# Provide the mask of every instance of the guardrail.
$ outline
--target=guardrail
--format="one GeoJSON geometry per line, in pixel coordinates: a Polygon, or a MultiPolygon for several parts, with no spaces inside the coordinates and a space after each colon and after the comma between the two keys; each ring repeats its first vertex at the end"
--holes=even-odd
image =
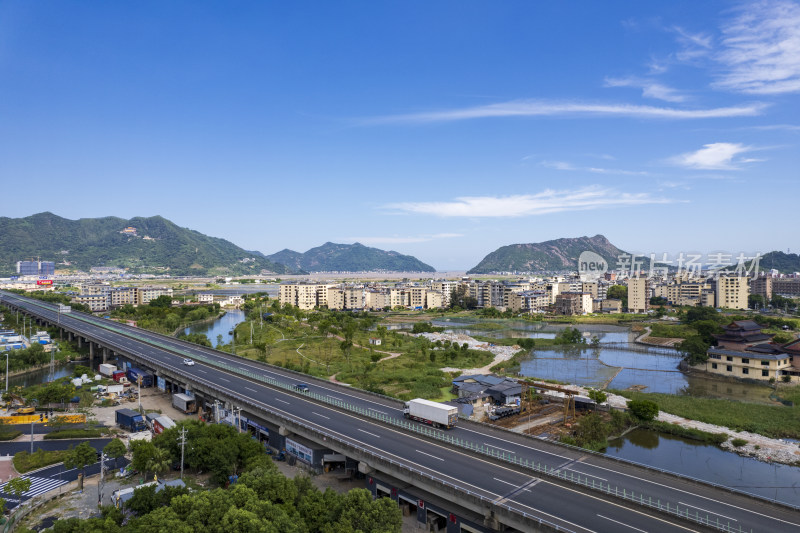
{"type": "MultiPolygon", "coordinates": [[[[433,439],[525,469],[531,472],[554,478],[615,497],[631,503],[654,509],[672,516],[729,533],[754,533],[750,530],[732,526],[730,522],[721,523],[718,517],[714,521],[707,512],[703,517],[697,510],[693,515],[689,506],[673,505],[668,501],[662,503],[660,499],[655,499],[641,492],[637,494],[632,490],[609,483],[596,482],[592,476],[580,476],[557,467],[550,467],[546,464],[518,457],[515,453],[508,453],[488,446],[451,436],[443,431],[416,424],[315,392],[309,392],[302,395],[325,404],[433,439]]],[[[170,352],[189,356],[208,365],[281,389],[297,393],[290,384],[204,356],[181,351],[157,341],[141,339],[139,335],[123,332],[121,328],[105,323],[98,324],[99,320],[72,314],[71,318],[75,318],[164,349],[170,352]]],[[[227,395],[234,396],[241,402],[276,415],[275,411],[268,406],[228,390],[227,395]]],[[[213,389],[219,390],[220,386],[201,378],[191,377],[194,381],[201,382],[213,389]]],[[[162,364],[139,352],[137,356],[154,364],[162,364]]],[[[469,490],[449,484],[463,492],[473,494],[469,490]]],[[[293,423],[309,427],[301,421],[292,419],[293,423]]],[[[403,468],[411,471],[415,470],[402,463],[403,468]]],[[[702,483],[715,485],[701,480],[696,480],[702,483]]],[[[517,510],[509,509],[516,513],[525,513],[517,510]]],[[[369,451],[370,455],[381,455],[369,451]]],[[[347,442],[348,446],[359,447],[347,442]]]]}

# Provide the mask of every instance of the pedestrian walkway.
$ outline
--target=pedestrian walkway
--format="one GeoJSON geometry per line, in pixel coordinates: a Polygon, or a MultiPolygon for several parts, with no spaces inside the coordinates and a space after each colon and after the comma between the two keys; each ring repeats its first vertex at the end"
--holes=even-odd
{"type": "MultiPolygon", "coordinates": [[[[34,476],[28,476],[24,475],[20,478],[32,480],[30,489],[22,494],[22,499],[24,500],[45,493],[68,483],[68,481],[54,478],[34,476]]],[[[12,493],[6,490],[7,483],[0,486],[0,497],[4,498],[8,501],[14,500],[16,501],[12,493]]]]}

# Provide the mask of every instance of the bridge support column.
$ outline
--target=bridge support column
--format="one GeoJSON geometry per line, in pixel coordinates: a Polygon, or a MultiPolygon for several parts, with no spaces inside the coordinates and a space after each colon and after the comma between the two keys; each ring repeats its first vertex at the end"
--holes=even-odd
{"type": "Polygon", "coordinates": [[[68,332],[68,341],[72,342],[74,339],[74,335],[72,331],[68,332]]]}
{"type": "Polygon", "coordinates": [[[107,347],[103,347],[102,350],[102,362],[105,364],[107,362],[108,356],[108,349],[107,347]]]}
{"type": "Polygon", "coordinates": [[[83,347],[83,339],[82,337],[78,335],[77,337],[77,341],[78,347],[79,349],[83,347]]]}
{"type": "Polygon", "coordinates": [[[94,352],[95,352],[94,348],[95,344],[90,341],[88,342],[89,346],[89,356],[90,368],[94,368],[94,352]]]}
{"type": "Polygon", "coordinates": [[[280,425],[279,429],[279,433],[280,435],[285,437],[291,435],[291,432],[284,427],[280,425]]]}

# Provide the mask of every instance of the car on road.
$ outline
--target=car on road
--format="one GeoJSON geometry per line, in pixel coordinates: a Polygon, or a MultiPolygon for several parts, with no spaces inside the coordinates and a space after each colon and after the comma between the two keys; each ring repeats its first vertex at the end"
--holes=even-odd
{"type": "Polygon", "coordinates": [[[186,358],[184,359],[183,360],[183,364],[187,366],[194,366],[195,364],[195,363],[192,359],[186,358]]]}
{"type": "Polygon", "coordinates": [[[294,387],[296,391],[303,392],[309,392],[310,389],[308,385],[304,383],[296,383],[294,387]]]}

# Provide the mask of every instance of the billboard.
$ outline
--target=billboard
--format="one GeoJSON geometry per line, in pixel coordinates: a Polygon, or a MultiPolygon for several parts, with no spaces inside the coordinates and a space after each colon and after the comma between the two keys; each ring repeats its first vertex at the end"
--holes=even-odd
{"type": "Polygon", "coordinates": [[[37,285],[44,286],[49,286],[53,285],[53,280],[49,279],[39,279],[41,280],[37,280],[37,285]]]}

